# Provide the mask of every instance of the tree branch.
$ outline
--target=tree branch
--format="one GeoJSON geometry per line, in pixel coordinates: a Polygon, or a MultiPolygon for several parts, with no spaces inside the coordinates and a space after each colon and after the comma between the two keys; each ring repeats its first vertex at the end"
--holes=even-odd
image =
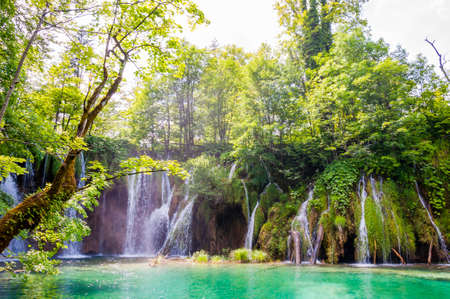
{"type": "Polygon", "coordinates": [[[440,53],[435,45],[435,41],[431,41],[427,38],[424,40],[433,48],[437,55],[439,59],[439,66],[441,70],[448,82],[450,82],[450,78],[445,69],[445,63],[446,65],[445,57],[440,53]]]}

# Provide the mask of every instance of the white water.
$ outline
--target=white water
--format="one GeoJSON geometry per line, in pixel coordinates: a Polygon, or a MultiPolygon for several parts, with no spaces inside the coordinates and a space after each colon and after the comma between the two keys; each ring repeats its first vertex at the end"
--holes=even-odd
{"type": "Polygon", "coordinates": [[[237,162],[234,162],[232,165],[232,166],[229,173],[228,179],[231,180],[232,180],[233,177],[237,166],[237,162]]]}
{"type": "Polygon", "coordinates": [[[247,209],[247,217],[249,223],[250,220],[250,208],[249,203],[248,190],[246,186],[246,184],[244,180],[241,180],[242,184],[243,184],[245,196],[247,209]]]}
{"type": "MultiPolygon", "coordinates": [[[[17,179],[15,175],[10,175],[2,181],[0,185],[0,190],[11,196],[13,199],[13,205],[14,207],[22,201],[22,197],[19,191],[17,183],[17,179]]],[[[25,241],[19,237],[15,237],[10,243],[7,249],[14,255],[20,252],[26,252],[26,246],[25,241]]]]}
{"type": "Polygon", "coordinates": [[[128,191],[128,199],[127,216],[126,237],[124,254],[130,254],[134,252],[135,244],[135,240],[134,231],[137,202],[138,200],[138,192],[139,182],[141,178],[141,175],[132,175],[127,177],[128,191]]]}
{"type": "Polygon", "coordinates": [[[256,213],[259,206],[259,200],[252,212],[251,217],[249,222],[246,236],[245,241],[245,245],[244,245],[246,249],[252,249],[253,241],[254,228],[255,220],[256,213]]]}
{"type": "Polygon", "coordinates": [[[385,229],[385,218],[384,213],[382,207],[382,195],[383,197],[382,186],[383,181],[381,177],[380,179],[379,186],[379,190],[376,189],[377,181],[371,174],[370,179],[372,195],[373,198],[377,208],[377,213],[380,217],[382,222],[384,241],[383,247],[382,250],[383,259],[383,263],[387,263],[387,256],[389,251],[390,253],[390,250],[386,250],[385,246],[386,240],[386,235],[384,231],[385,229]]]}
{"type": "Polygon", "coordinates": [[[81,152],[79,156],[80,159],[81,169],[80,177],[78,182],[77,187],[80,188],[84,187],[86,182],[85,181],[84,179],[86,178],[86,165],[83,152],[81,152]]]}
{"type": "Polygon", "coordinates": [[[358,192],[361,202],[361,216],[359,228],[358,245],[358,259],[359,263],[365,264],[369,263],[370,253],[369,251],[368,236],[365,217],[365,204],[367,196],[366,187],[366,183],[365,178],[363,175],[358,185],[358,192]]]}
{"type": "Polygon", "coordinates": [[[24,177],[25,177],[24,182],[24,187],[29,188],[31,188],[34,184],[34,171],[33,166],[29,159],[27,159],[26,162],[26,168],[27,172],[24,177]]]}
{"type": "Polygon", "coordinates": [[[183,202],[185,206],[180,213],[179,210],[179,206],[173,216],[169,226],[169,232],[166,237],[165,241],[159,253],[180,256],[187,256],[191,254],[192,242],[192,235],[191,230],[193,214],[193,210],[196,197],[190,198],[190,188],[191,176],[185,180],[185,192],[183,202]]]}
{"type": "Polygon", "coordinates": [[[142,236],[144,247],[141,253],[148,255],[156,255],[163,247],[170,229],[170,222],[169,211],[173,197],[173,190],[170,184],[170,180],[166,172],[162,174],[161,189],[161,201],[162,205],[153,212],[143,225],[143,234],[142,236]]]}
{"type": "Polygon", "coordinates": [[[427,206],[420,192],[419,187],[417,182],[415,182],[415,185],[418,196],[422,205],[426,211],[430,221],[436,232],[438,236],[438,238],[440,245],[442,251],[446,257],[447,264],[448,263],[450,263],[450,258],[448,254],[448,250],[446,246],[446,244],[441,232],[438,227],[433,220],[431,213],[427,207],[427,206]]]}
{"type": "Polygon", "coordinates": [[[192,224],[193,212],[194,203],[195,199],[189,200],[189,202],[181,212],[169,233],[167,239],[167,244],[165,244],[163,248],[167,246],[167,250],[170,255],[183,256],[187,256],[191,254],[192,242],[192,237],[191,228],[192,224]]]}
{"type": "Polygon", "coordinates": [[[294,230],[298,231],[302,237],[302,246],[306,241],[308,259],[310,259],[313,253],[313,246],[309,227],[309,223],[307,214],[308,210],[307,210],[309,202],[313,199],[314,192],[314,188],[311,188],[309,192],[308,191],[308,196],[306,200],[302,204],[299,210],[298,214],[294,219],[291,226],[293,231],[294,230]],[[298,227],[294,224],[298,223],[298,227]]]}

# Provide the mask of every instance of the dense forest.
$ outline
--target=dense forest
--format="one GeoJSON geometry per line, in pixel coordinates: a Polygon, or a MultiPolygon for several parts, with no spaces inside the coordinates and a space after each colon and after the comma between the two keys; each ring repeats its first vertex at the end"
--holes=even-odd
{"type": "MultiPolygon", "coordinates": [[[[191,0],[149,1],[80,1],[6,0],[0,6],[0,180],[15,179],[26,199],[18,203],[2,189],[0,198],[0,252],[6,249],[15,236],[27,240],[31,249],[18,257],[28,271],[51,272],[58,260],[51,259],[70,241],[80,241],[96,230],[89,218],[97,214],[108,191],[127,184],[127,175],[139,176],[164,171],[172,176],[167,184],[177,187],[180,199],[187,192],[193,195],[194,222],[191,233],[209,241],[191,243],[187,254],[200,249],[216,254],[244,246],[263,250],[273,259],[319,259],[328,263],[351,262],[449,262],[446,241],[450,240],[450,208],[448,183],[450,179],[449,139],[450,133],[449,81],[445,65],[435,69],[422,55],[411,59],[402,47],[393,48],[382,40],[374,40],[360,12],[365,1],[351,0],[280,0],[275,5],[284,31],[279,48],[263,44],[257,52],[250,53],[236,45],[220,45],[214,41],[208,48],[200,48],[178,37],[181,27],[178,15],[184,15],[193,27],[209,21],[191,0]],[[134,79],[138,87],[130,93],[124,91],[134,79]],[[252,224],[250,240],[245,237],[245,229],[252,224]]],[[[165,243],[164,254],[171,252],[165,243]]],[[[126,202],[121,212],[127,214],[126,202]]]]}

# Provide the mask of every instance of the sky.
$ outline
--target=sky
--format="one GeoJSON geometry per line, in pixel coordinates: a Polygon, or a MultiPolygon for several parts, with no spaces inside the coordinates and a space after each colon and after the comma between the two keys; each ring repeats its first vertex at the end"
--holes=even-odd
{"type": "MultiPolygon", "coordinates": [[[[421,53],[425,55],[431,63],[437,64],[437,56],[429,45],[423,40],[427,37],[434,41],[442,54],[446,54],[450,61],[450,0],[370,0],[364,7],[364,15],[367,19],[374,38],[382,38],[393,47],[400,45],[405,48],[412,58],[421,53]]],[[[220,45],[235,44],[249,51],[256,51],[263,41],[274,46],[278,45],[278,36],[282,30],[278,23],[278,16],[273,7],[277,0],[195,0],[211,22],[211,25],[198,27],[195,31],[184,33],[186,39],[201,47],[209,46],[215,38],[220,45]]]]}

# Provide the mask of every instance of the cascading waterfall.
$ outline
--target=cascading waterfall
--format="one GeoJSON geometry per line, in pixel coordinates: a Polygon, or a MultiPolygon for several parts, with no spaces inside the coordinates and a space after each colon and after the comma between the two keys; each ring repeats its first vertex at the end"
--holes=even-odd
{"type": "Polygon", "coordinates": [[[176,256],[186,256],[190,255],[192,246],[192,235],[191,230],[193,214],[193,210],[195,199],[196,198],[192,198],[178,216],[176,221],[173,225],[167,237],[167,241],[163,247],[163,251],[166,251],[169,255],[176,256]]]}
{"type": "Polygon", "coordinates": [[[358,261],[361,263],[368,263],[370,256],[367,230],[365,216],[365,203],[367,198],[366,183],[365,178],[363,175],[358,185],[358,192],[361,202],[361,216],[359,228],[358,245],[358,261]]]}
{"type": "Polygon", "coordinates": [[[30,160],[28,158],[26,161],[26,168],[27,172],[24,176],[24,187],[30,189],[33,187],[34,183],[34,171],[33,166],[30,160]]]}
{"type": "Polygon", "coordinates": [[[173,190],[170,184],[168,175],[165,172],[162,176],[161,196],[162,200],[162,205],[153,212],[148,219],[144,222],[144,231],[142,237],[145,247],[142,252],[147,255],[154,255],[158,253],[162,248],[165,242],[170,228],[170,224],[169,209],[172,201],[173,195],[173,190]]]}
{"type": "Polygon", "coordinates": [[[126,234],[125,247],[124,254],[131,254],[135,252],[135,228],[134,230],[135,224],[136,212],[138,197],[138,186],[141,185],[137,182],[143,177],[140,175],[131,175],[127,177],[128,191],[128,198],[127,217],[126,234]]]}
{"type": "Polygon", "coordinates": [[[190,197],[190,188],[191,176],[185,180],[185,192],[183,201],[180,205],[185,205],[181,212],[176,211],[169,225],[169,232],[161,249],[160,253],[179,256],[185,256],[190,255],[192,246],[192,235],[191,230],[193,214],[193,210],[196,196],[190,197]]]}
{"type": "Polygon", "coordinates": [[[231,180],[232,180],[233,177],[237,166],[237,162],[234,162],[232,165],[232,166],[229,173],[228,179],[231,180]]]}
{"type": "MultiPolygon", "coordinates": [[[[17,177],[14,175],[10,175],[1,182],[0,186],[0,190],[1,190],[13,198],[13,205],[14,207],[22,201],[22,197],[19,191],[17,183],[17,177]]],[[[7,249],[10,253],[14,255],[26,251],[26,246],[25,241],[19,237],[15,237],[10,243],[7,249]]]]}
{"type": "Polygon", "coordinates": [[[371,175],[370,180],[372,195],[373,198],[377,208],[377,214],[380,216],[382,224],[383,230],[384,242],[382,250],[383,258],[383,263],[387,263],[387,257],[389,250],[386,250],[385,246],[386,242],[385,225],[385,218],[384,213],[382,207],[382,195],[383,197],[382,186],[383,180],[384,179],[380,178],[379,185],[379,190],[376,189],[377,182],[375,178],[371,175]]]}
{"type": "Polygon", "coordinates": [[[246,186],[246,184],[244,180],[241,180],[242,184],[243,184],[245,196],[247,209],[247,218],[249,222],[250,219],[250,207],[249,203],[248,190],[246,186]]]}
{"type": "Polygon", "coordinates": [[[299,210],[298,214],[294,219],[291,225],[291,230],[299,232],[303,240],[302,244],[306,242],[307,257],[310,259],[313,253],[313,245],[312,241],[309,227],[309,223],[307,214],[308,210],[307,210],[309,202],[313,199],[314,192],[314,188],[311,188],[309,192],[308,191],[308,196],[306,200],[302,204],[299,210]]]}
{"type": "Polygon", "coordinates": [[[423,197],[422,196],[420,192],[419,187],[417,182],[415,182],[415,185],[418,196],[421,203],[424,209],[425,209],[429,219],[436,232],[438,236],[439,243],[442,251],[444,254],[446,258],[447,263],[450,263],[450,259],[446,245],[445,241],[441,232],[438,227],[433,220],[431,213],[428,208],[423,197]]]}
{"type": "Polygon", "coordinates": [[[255,222],[255,218],[257,210],[259,206],[259,200],[252,212],[248,225],[248,227],[246,236],[245,241],[245,245],[244,245],[246,249],[252,249],[253,241],[254,228],[255,222]]]}

